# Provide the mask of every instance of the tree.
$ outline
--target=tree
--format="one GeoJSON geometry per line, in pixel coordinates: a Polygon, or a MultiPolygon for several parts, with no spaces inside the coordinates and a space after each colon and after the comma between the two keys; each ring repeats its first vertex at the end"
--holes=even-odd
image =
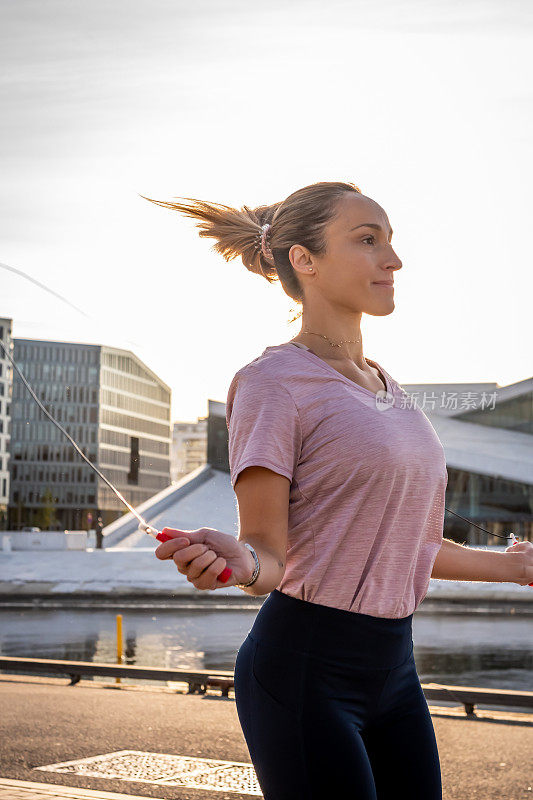
{"type": "Polygon", "coordinates": [[[55,497],[50,488],[47,488],[42,497],[42,506],[39,511],[38,518],[38,526],[43,530],[51,530],[57,523],[56,514],[55,497]]]}

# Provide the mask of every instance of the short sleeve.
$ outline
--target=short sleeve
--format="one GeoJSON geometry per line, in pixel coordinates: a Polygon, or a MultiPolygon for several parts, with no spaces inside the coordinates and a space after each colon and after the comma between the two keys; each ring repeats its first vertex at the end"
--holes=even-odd
{"type": "Polygon", "coordinates": [[[231,483],[234,489],[238,474],[248,466],[264,466],[286,477],[292,482],[301,451],[302,439],[300,419],[297,407],[290,393],[276,378],[264,374],[257,370],[249,370],[245,373],[236,374],[230,386],[226,407],[226,420],[228,428],[228,449],[231,483]]]}

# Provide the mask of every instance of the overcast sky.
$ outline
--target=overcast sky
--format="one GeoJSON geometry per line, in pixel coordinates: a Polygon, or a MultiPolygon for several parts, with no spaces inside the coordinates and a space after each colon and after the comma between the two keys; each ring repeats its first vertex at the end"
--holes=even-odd
{"type": "Polygon", "coordinates": [[[85,311],[87,318],[16,274],[0,269],[0,316],[13,316],[15,336],[105,343],[132,349],[173,388],[173,419],[192,420],[207,413],[207,398],[225,402],[232,375],[269,346],[293,338],[302,323],[287,324],[293,303],[279,286],[247,272],[239,258],[229,263],[212,251],[213,240],[200,239],[193,221],[144,201],[139,193],[162,199],[183,195],[239,206],[276,202],[305,184],[325,180],[350,180],[384,207],[394,231],[393,244],[404,265],[396,276],[395,309],[389,317],[363,317],[364,354],[378,361],[400,383],[442,381],[494,381],[504,384],[531,376],[532,218],[532,95],[533,11],[523,0],[463,0],[433,3],[423,0],[329,0],[253,3],[248,0],[90,0],[0,0],[0,262],[28,273],[85,311]]]}

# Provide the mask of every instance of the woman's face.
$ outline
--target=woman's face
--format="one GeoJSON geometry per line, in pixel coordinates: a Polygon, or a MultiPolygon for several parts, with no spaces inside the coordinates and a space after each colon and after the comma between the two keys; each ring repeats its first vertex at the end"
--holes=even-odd
{"type": "Polygon", "coordinates": [[[394,273],[403,266],[391,244],[392,233],[386,213],[376,202],[363,195],[348,192],[339,203],[337,216],[327,225],[325,232],[327,241],[326,255],[316,257],[298,245],[293,245],[293,266],[297,270],[303,286],[306,303],[313,303],[313,296],[317,293],[332,306],[376,316],[389,315],[394,309],[394,287],[381,284],[394,281],[394,273]]]}

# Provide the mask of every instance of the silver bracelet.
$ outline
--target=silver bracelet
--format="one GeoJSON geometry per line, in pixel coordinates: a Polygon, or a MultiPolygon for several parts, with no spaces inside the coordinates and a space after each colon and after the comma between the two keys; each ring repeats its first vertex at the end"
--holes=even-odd
{"type": "Polygon", "coordinates": [[[243,542],[244,546],[251,552],[255,562],[255,567],[251,579],[246,583],[242,583],[234,584],[238,588],[245,588],[253,584],[257,580],[260,570],[260,563],[256,552],[254,548],[247,542],[243,542]]]}

